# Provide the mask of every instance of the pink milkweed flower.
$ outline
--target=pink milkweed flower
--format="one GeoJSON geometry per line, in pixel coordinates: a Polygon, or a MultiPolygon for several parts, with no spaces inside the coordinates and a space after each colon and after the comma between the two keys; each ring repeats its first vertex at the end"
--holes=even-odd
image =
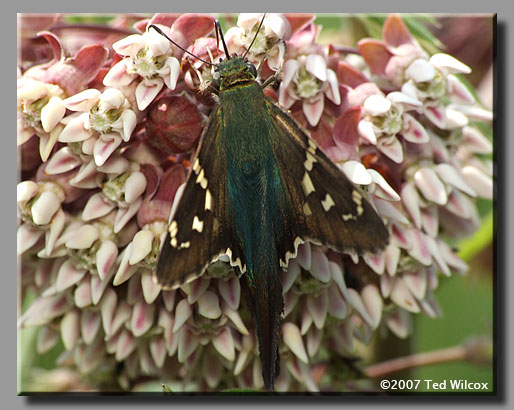
{"type": "Polygon", "coordinates": [[[252,43],[251,49],[248,51],[247,58],[254,63],[259,63],[267,55],[268,66],[274,71],[278,70],[286,53],[284,41],[288,39],[291,32],[291,28],[289,22],[283,15],[272,13],[266,14],[259,32],[255,38],[257,30],[262,20],[263,13],[241,13],[238,18],[237,27],[230,28],[225,34],[225,39],[228,47],[231,54],[236,53],[241,56],[247,51],[252,43]]]}
{"type": "Polygon", "coordinates": [[[175,57],[171,56],[172,50],[169,41],[155,30],[151,29],[141,34],[134,34],[113,44],[113,49],[124,58],[111,68],[104,78],[104,84],[113,87],[126,86],[139,76],[143,78],[136,88],[136,99],[139,110],[144,110],[153,100],[165,84],[171,91],[175,88],[180,72],[180,61],[175,57]]]}
{"type": "Polygon", "coordinates": [[[108,88],[101,92],[96,89],[89,89],[75,95],[63,101],[65,107],[76,113],[66,117],[66,124],[59,136],[59,142],[79,142],[93,139],[93,154],[97,166],[102,166],[113,152],[123,141],[128,142],[137,123],[137,117],[128,100],[120,90],[113,88],[108,88]]]}
{"type": "Polygon", "coordinates": [[[301,101],[303,112],[311,126],[316,126],[320,120],[325,106],[325,96],[338,106],[341,102],[337,77],[334,71],[328,68],[325,58],[319,54],[300,55],[297,59],[287,60],[284,65],[284,77],[280,85],[279,94],[279,101],[282,106],[289,108],[297,101],[301,101]]]}

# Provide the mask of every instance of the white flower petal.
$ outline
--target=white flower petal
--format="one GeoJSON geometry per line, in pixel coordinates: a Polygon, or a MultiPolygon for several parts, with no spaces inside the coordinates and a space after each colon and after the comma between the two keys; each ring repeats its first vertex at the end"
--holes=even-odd
{"type": "Polygon", "coordinates": [[[310,54],[306,57],[305,64],[305,69],[311,74],[318,79],[323,82],[327,81],[327,68],[325,59],[321,55],[317,54],[310,54]]]}
{"type": "Polygon", "coordinates": [[[73,154],[68,146],[65,146],[58,151],[54,154],[52,156],[47,163],[47,165],[45,168],[45,173],[51,175],[64,173],[76,168],[82,164],[82,162],[80,158],[73,154]]]}
{"type": "Polygon", "coordinates": [[[53,192],[49,191],[44,191],[36,200],[32,206],[31,209],[32,218],[35,224],[40,225],[45,225],[49,223],[54,215],[60,207],[60,201],[57,195],[53,192]]]}
{"type": "Polygon", "coordinates": [[[372,177],[362,163],[355,161],[351,160],[346,162],[342,165],[342,169],[346,176],[354,183],[358,185],[369,185],[372,181],[372,177]]]}
{"type": "Polygon", "coordinates": [[[193,314],[192,306],[188,303],[187,299],[182,299],[177,305],[175,309],[175,320],[173,326],[173,330],[172,328],[173,333],[177,333],[181,329],[183,325],[189,318],[193,314]]]}
{"type": "Polygon", "coordinates": [[[118,54],[124,56],[128,56],[135,57],[137,53],[144,45],[144,40],[142,35],[137,34],[133,34],[118,41],[113,44],[112,46],[114,50],[118,54]]]}
{"type": "Polygon", "coordinates": [[[302,106],[303,112],[308,121],[311,126],[315,126],[318,124],[321,117],[323,113],[324,107],[324,95],[321,93],[319,93],[318,96],[311,99],[303,99],[302,106]]]}
{"type": "Polygon", "coordinates": [[[178,60],[173,57],[169,57],[166,62],[166,67],[169,71],[168,75],[164,76],[164,80],[166,85],[169,89],[174,90],[176,86],[177,81],[180,75],[180,64],[178,60]]]}
{"type": "Polygon", "coordinates": [[[164,86],[164,81],[160,78],[156,78],[151,80],[145,79],[139,83],[136,89],[136,99],[139,111],[142,111],[146,109],[164,86]]]}
{"type": "Polygon", "coordinates": [[[232,363],[235,359],[235,351],[234,342],[230,328],[226,326],[220,331],[221,332],[212,339],[212,343],[218,353],[226,359],[232,363]]]}
{"type": "Polygon", "coordinates": [[[327,74],[328,88],[325,92],[326,96],[335,104],[338,105],[341,103],[341,99],[339,90],[339,86],[338,79],[336,74],[333,70],[329,69],[327,69],[327,74]]]}
{"type": "Polygon", "coordinates": [[[56,96],[53,96],[46,105],[42,108],[41,113],[41,121],[43,129],[47,132],[50,132],[64,116],[66,109],[63,104],[62,99],[56,96]]]}
{"type": "Polygon", "coordinates": [[[134,238],[133,238],[129,262],[130,265],[134,265],[143,260],[151,251],[154,237],[153,233],[148,230],[141,230],[135,234],[134,238]]]}
{"type": "Polygon", "coordinates": [[[26,180],[18,183],[17,188],[17,202],[24,202],[29,200],[36,196],[39,192],[39,186],[34,181],[26,180]]]}
{"type": "Polygon", "coordinates": [[[439,205],[444,205],[447,201],[447,195],[445,187],[432,168],[420,168],[414,175],[414,180],[418,188],[426,199],[435,203],[439,205]]]}
{"type": "Polygon", "coordinates": [[[383,176],[380,173],[373,169],[368,169],[367,171],[371,177],[374,184],[376,184],[381,190],[374,189],[374,194],[385,199],[392,201],[399,201],[402,199],[387,182],[383,176]]]}
{"type": "Polygon", "coordinates": [[[137,123],[137,118],[135,112],[127,109],[122,112],[121,116],[121,120],[123,124],[123,129],[122,138],[125,142],[129,141],[137,123]]]}
{"type": "Polygon", "coordinates": [[[461,173],[464,179],[468,184],[476,193],[480,197],[488,199],[493,199],[493,182],[491,177],[485,174],[480,170],[474,166],[466,166],[461,169],[461,173]]]}
{"type": "Polygon", "coordinates": [[[138,171],[131,174],[127,179],[124,186],[125,192],[125,201],[128,203],[132,203],[138,199],[142,195],[146,188],[147,184],[146,178],[143,173],[138,171]]]}
{"type": "Polygon", "coordinates": [[[435,165],[435,169],[439,177],[445,182],[457,188],[463,192],[473,197],[477,196],[474,191],[464,180],[455,168],[449,164],[443,164],[435,165]]]}
{"type": "Polygon", "coordinates": [[[147,304],[150,304],[154,302],[162,290],[162,286],[156,283],[153,278],[153,273],[150,271],[145,271],[141,276],[141,285],[144,299],[147,304]]]}
{"type": "Polygon", "coordinates": [[[390,110],[392,104],[390,100],[381,95],[377,94],[378,95],[372,95],[367,98],[366,99],[363,104],[363,107],[370,115],[375,116],[383,115],[390,110]]]}
{"type": "Polygon", "coordinates": [[[71,238],[66,241],[66,247],[73,249],[85,249],[90,248],[95,241],[99,238],[99,232],[97,228],[91,225],[83,225],[73,234],[71,238]]]}
{"type": "Polygon", "coordinates": [[[85,129],[84,124],[85,115],[87,117],[88,113],[87,114],[78,116],[70,120],[65,126],[58,138],[59,141],[65,143],[78,142],[86,140],[91,137],[91,132],[85,129]]]}
{"type": "Polygon", "coordinates": [[[430,58],[429,62],[440,69],[444,69],[448,72],[453,73],[460,73],[467,74],[471,73],[471,69],[469,67],[452,56],[444,53],[437,53],[430,58]]]}
{"type": "Polygon", "coordinates": [[[109,87],[121,87],[129,85],[137,76],[137,74],[127,72],[127,64],[129,61],[129,59],[123,59],[117,63],[108,71],[103,80],[103,84],[109,87]]]}
{"type": "Polygon", "coordinates": [[[20,255],[37,243],[40,237],[43,235],[44,231],[30,224],[23,224],[18,227],[17,234],[17,254],[20,255]]]}
{"type": "Polygon", "coordinates": [[[125,97],[123,93],[119,89],[113,88],[108,88],[103,91],[99,98],[102,104],[102,108],[107,111],[113,108],[117,109],[121,107],[121,106],[125,101],[125,97]]]}
{"type": "Polygon", "coordinates": [[[207,291],[199,298],[198,303],[198,312],[203,316],[209,319],[216,319],[220,317],[221,313],[221,309],[220,309],[218,296],[212,291],[207,291]]]}
{"type": "Polygon", "coordinates": [[[433,66],[427,61],[423,59],[417,59],[411,63],[405,72],[405,78],[412,79],[416,82],[425,82],[430,81],[434,78],[435,74],[435,70],[433,66]]]}
{"type": "Polygon", "coordinates": [[[282,325],[282,331],[284,343],[303,363],[308,363],[308,358],[303,341],[301,336],[300,331],[296,325],[289,322],[287,322],[282,325]]]}
{"type": "Polygon", "coordinates": [[[75,111],[88,112],[98,101],[101,94],[100,90],[94,89],[87,89],[64,100],[63,105],[68,109],[75,111]]]}
{"type": "Polygon", "coordinates": [[[358,124],[358,132],[361,137],[372,144],[376,144],[377,143],[377,139],[376,135],[374,131],[374,128],[371,122],[367,120],[360,120],[358,124]]]}
{"type": "Polygon", "coordinates": [[[86,204],[82,213],[82,220],[89,221],[106,215],[110,212],[115,208],[115,204],[108,201],[105,197],[102,192],[98,192],[90,197],[86,204]]]}
{"type": "Polygon", "coordinates": [[[118,248],[113,241],[109,240],[104,240],[95,255],[98,274],[101,280],[104,280],[109,274],[115,262],[118,255],[118,248]]]}
{"type": "Polygon", "coordinates": [[[83,278],[86,273],[86,270],[77,268],[75,267],[70,258],[63,263],[59,269],[56,281],[56,288],[59,293],[79,282],[83,278]]]}
{"type": "Polygon", "coordinates": [[[116,134],[103,134],[95,141],[93,151],[94,159],[97,166],[102,166],[107,160],[114,151],[118,148],[122,141],[120,137],[116,134]]]}

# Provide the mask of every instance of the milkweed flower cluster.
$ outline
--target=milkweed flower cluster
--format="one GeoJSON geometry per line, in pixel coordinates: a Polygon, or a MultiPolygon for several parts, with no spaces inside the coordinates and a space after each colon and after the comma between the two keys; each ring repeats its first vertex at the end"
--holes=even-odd
{"type": "MultiPolygon", "coordinates": [[[[237,274],[223,255],[203,276],[175,290],[163,290],[152,279],[170,214],[176,206],[202,129],[215,102],[204,92],[212,77],[211,66],[194,59],[147,27],[155,23],[176,42],[208,62],[224,57],[213,34],[214,20],[211,16],[157,14],[152,18],[139,20],[109,44],[95,42],[84,34],[82,47],[70,58],[62,41],[49,31],[39,34],[47,40],[55,56],[49,63],[20,61],[18,80],[18,144],[21,156],[17,197],[19,222],[18,237],[22,298],[34,293],[35,299],[18,320],[21,327],[39,326],[38,353],[45,353],[61,340],[64,347],[58,363],[80,372],[84,378],[101,370],[122,389],[131,389],[147,376],[164,383],[174,390],[216,390],[235,387],[263,388],[255,329],[245,305],[237,274]]],[[[441,313],[433,294],[441,277],[468,269],[446,239],[468,235],[478,226],[476,198],[492,198],[492,165],[481,156],[492,152],[491,144],[473,122],[492,120],[492,114],[480,105],[455,74],[471,72],[467,66],[447,54],[428,55],[413,38],[398,15],[388,16],[383,29],[383,40],[361,39],[358,54],[345,54],[316,43],[319,29],[311,15],[268,14],[247,58],[256,63],[266,58],[262,73],[266,77],[282,69],[278,86],[265,91],[283,105],[356,186],[360,187],[384,221],[390,233],[390,244],[378,255],[340,254],[305,242],[281,278],[285,303],[280,346],[281,372],[275,386],[278,391],[335,390],[329,375],[321,380],[313,370],[326,355],[354,356],[356,341],[367,344],[374,333],[388,329],[402,339],[409,336],[411,314],[437,316],[441,313]]],[[[241,55],[252,42],[263,15],[242,14],[225,35],[230,52],[241,55]]]]}

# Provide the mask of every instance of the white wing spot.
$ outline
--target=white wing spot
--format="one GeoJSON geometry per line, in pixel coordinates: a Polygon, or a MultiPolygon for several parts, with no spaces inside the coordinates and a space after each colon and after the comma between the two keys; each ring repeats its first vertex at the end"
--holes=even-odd
{"type": "Polygon", "coordinates": [[[302,187],[306,196],[315,191],[312,181],[307,171],[306,171],[304,175],[303,179],[301,183],[302,185],[302,187]]]}
{"type": "Polygon", "coordinates": [[[190,246],[190,242],[188,241],[186,242],[184,242],[180,244],[179,249],[185,248],[189,248],[190,246]]]}
{"type": "Polygon", "coordinates": [[[200,169],[200,165],[198,157],[197,157],[194,162],[193,165],[193,170],[197,175],[200,169]]]}
{"type": "Polygon", "coordinates": [[[200,221],[198,217],[196,215],[193,220],[192,229],[195,230],[196,230],[201,233],[203,229],[203,225],[204,225],[203,221],[200,221]]]}
{"type": "Polygon", "coordinates": [[[176,221],[172,221],[172,222],[169,227],[170,236],[173,238],[175,237],[178,231],[178,226],[176,221]]]}
{"type": "Polygon", "coordinates": [[[350,220],[351,219],[356,219],[354,215],[352,214],[343,214],[342,217],[343,220],[346,221],[350,220]]]}
{"type": "Polygon", "coordinates": [[[204,172],[203,168],[201,168],[197,177],[196,182],[197,183],[201,183],[202,179],[203,181],[204,176],[204,172]]]}
{"type": "Polygon", "coordinates": [[[331,207],[335,206],[335,204],[331,196],[327,193],[324,200],[322,201],[321,202],[322,205],[324,210],[327,212],[329,211],[331,207]]]}
{"type": "Polygon", "coordinates": [[[308,141],[309,146],[308,151],[309,152],[312,154],[315,154],[317,146],[316,147],[316,143],[311,139],[313,138],[309,138],[308,141]]]}
{"type": "Polygon", "coordinates": [[[207,188],[206,192],[205,203],[205,210],[212,210],[212,196],[209,190],[207,188]]]}
{"type": "Polygon", "coordinates": [[[303,206],[303,211],[306,216],[308,216],[312,215],[312,212],[307,202],[305,202],[303,206]]]}
{"type": "Polygon", "coordinates": [[[311,152],[307,151],[306,154],[307,159],[306,160],[304,163],[304,167],[309,171],[311,171],[313,166],[314,162],[317,162],[317,160],[311,152]]]}
{"type": "Polygon", "coordinates": [[[360,205],[358,205],[357,208],[357,212],[358,216],[362,215],[363,211],[363,207],[360,205]]]}
{"type": "Polygon", "coordinates": [[[288,263],[290,259],[296,258],[298,253],[298,248],[300,244],[304,243],[303,239],[299,237],[296,237],[293,244],[294,250],[294,252],[287,251],[285,255],[285,262],[283,262],[280,258],[279,262],[280,266],[286,268],[288,267],[288,263]]]}
{"type": "Polygon", "coordinates": [[[362,204],[362,196],[358,191],[354,189],[352,193],[352,198],[355,203],[359,206],[362,204]]]}
{"type": "Polygon", "coordinates": [[[170,240],[172,241],[170,242],[172,247],[176,248],[177,246],[177,239],[178,238],[174,237],[170,240]]]}
{"type": "Polygon", "coordinates": [[[201,185],[202,189],[206,189],[208,184],[208,182],[207,178],[204,177],[200,182],[200,187],[201,185]]]}

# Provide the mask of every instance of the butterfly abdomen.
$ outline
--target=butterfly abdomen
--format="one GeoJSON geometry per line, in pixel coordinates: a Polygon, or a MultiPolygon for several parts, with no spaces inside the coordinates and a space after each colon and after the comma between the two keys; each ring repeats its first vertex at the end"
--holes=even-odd
{"type": "Polygon", "coordinates": [[[260,95],[248,100],[244,106],[240,107],[238,117],[230,116],[230,121],[223,121],[224,114],[235,108],[234,104],[245,100],[247,87],[239,87],[221,98],[222,133],[226,149],[228,214],[233,218],[237,240],[242,251],[247,270],[242,278],[247,295],[247,301],[255,322],[263,371],[263,377],[266,388],[270,391],[279,372],[278,340],[283,304],[279,258],[276,240],[282,236],[283,218],[280,212],[285,202],[284,194],[275,156],[271,147],[269,132],[269,124],[256,114],[264,108],[264,97],[259,89],[260,95]]]}

